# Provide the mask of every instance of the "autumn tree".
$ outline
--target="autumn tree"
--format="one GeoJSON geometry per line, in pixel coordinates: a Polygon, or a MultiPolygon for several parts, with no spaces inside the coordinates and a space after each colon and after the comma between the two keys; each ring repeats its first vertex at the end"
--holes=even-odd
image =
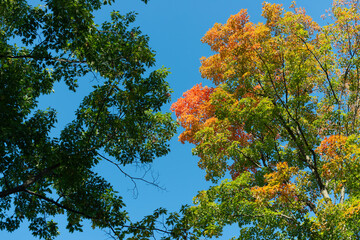
{"type": "Polygon", "coordinates": [[[95,23],[93,13],[105,4],[111,4],[114,0],[81,0],[77,1],[59,0],[43,0],[41,5],[35,6],[24,0],[0,0],[0,229],[10,231],[17,230],[22,222],[27,221],[32,235],[44,239],[51,239],[59,234],[57,224],[52,220],[54,216],[64,214],[67,219],[67,229],[71,232],[81,230],[84,218],[90,220],[94,228],[109,229],[119,239],[125,238],[126,234],[148,235],[153,229],[131,224],[122,199],[113,189],[112,185],[96,172],[95,168],[101,161],[109,161],[115,169],[133,163],[139,164],[152,162],[155,157],[163,156],[169,151],[167,142],[176,130],[170,115],[161,113],[160,108],[170,100],[170,89],[165,79],[169,72],[164,68],[152,71],[147,70],[155,65],[155,55],[148,45],[148,38],[136,27],[132,27],[135,17],[134,13],[123,15],[116,11],[111,13],[111,20],[101,23],[95,23]],[[37,105],[39,97],[51,93],[56,82],[65,82],[70,91],[77,91],[77,81],[90,81],[95,84],[92,92],[83,99],[75,114],[75,118],[62,129],[59,136],[50,133],[54,127],[57,120],[55,108],[41,109],[37,105]]]}
{"type": "Polygon", "coordinates": [[[225,24],[216,23],[202,39],[216,54],[201,58],[201,75],[213,83],[214,87],[203,87],[200,83],[187,92],[171,106],[184,130],[180,136],[180,141],[194,144],[193,153],[200,157],[199,166],[206,171],[206,179],[218,184],[205,191],[201,191],[194,199],[194,205],[185,211],[183,226],[192,230],[192,239],[221,236],[224,226],[236,223],[240,228],[237,239],[360,239],[360,140],[359,130],[360,84],[360,7],[357,0],[334,0],[326,20],[329,24],[322,27],[293,2],[288,10],[277,4],[263,3],[262,15],[266,23],[251,23],[246,10],[241,10],[238,14],[231,16],[225,24]],[[221,181],[225,176],[232,178],[221,181]]]}

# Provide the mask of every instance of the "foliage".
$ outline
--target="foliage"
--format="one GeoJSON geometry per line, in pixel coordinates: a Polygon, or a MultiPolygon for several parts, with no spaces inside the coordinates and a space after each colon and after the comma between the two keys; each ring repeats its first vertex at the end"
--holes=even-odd
{"type": "Polygon", "coordinates": [[[147,70],[155,64],[154,53],[148,46],[148,37],[141,34],[140,30],[131,26],[135,19],[135,13],[121,15],[117,12],[111,12],[111,21],[95,25],[93,12],[100,9],[103,4],[111,4],[114,1],[88,0],[71,1],[63,0],[43,0],[43,5],[33,6],[24,0],[1,0],[0,5],[0,159],[0,229],[10,231],[17,229],[24,220],[29,221],[29,228],[33,235],[45,239],[51,239],[59,234],[57,224],[52,219],[55,215],[66,214],[68,223],[67,228],[70,232],[81,231],[83,218],[91,220],[93,227],[104,229],[110,228],[120,239],[125,237],[124,231],[132,232],[122,198],[113,189],[110,183],[96,173],[94,167],[109,156],[117,167],[133,163],[147,163],[169,152],[167,141],[173,136],[176,126],[170,116],[159,112],[162,105],[170,100],[170,90],[165,78],[169,72],[164,68],[150,72],[147,70]],[[54,137],[51,132],[57,122],[55,109],[50,108],[45,110],[37,108],[39,96],[51,93],[56,82],[64,81],[71,91],[77,91],[77,80],[86,81],[93,76],[98,79],[92,92],[82,100],[73,120],[62,129],[60,136],[54,137]]]}
{"type": "Polygon", "coordinates": [[[194,240],[203,237],[220,237],[225,225],[237,224],[240,228],[238,239],[360,239],[359,223],[360,215],[359,181],[360,177],[359,158],[360,149],[359,120],[360,95],[359,91],[360,45],[360,8],[357,0],[335,0],[327,17],[331,23],[322,27],[293,2],[289,10],[284,9],[281,5],[264,2],[262,15],[266,23],[251,23],[246,10],[241,10],[238,14],[231,16],[225,24],[216,23],[202,39],[215,53],[211,57],[202,57],[200,71],[203,77],[212,81],[214,88],[197,85],[185,93],[172,107],[184,131],[180,136],[180,141],[196,144],[193,153],[200,157],[199,166],[206,171],[206,178],[216,183],[230,174],[231,179],[198,194],[194,200],[194,206],[188,208],[182,221],[184,228],[192,231],[194,240]]]}

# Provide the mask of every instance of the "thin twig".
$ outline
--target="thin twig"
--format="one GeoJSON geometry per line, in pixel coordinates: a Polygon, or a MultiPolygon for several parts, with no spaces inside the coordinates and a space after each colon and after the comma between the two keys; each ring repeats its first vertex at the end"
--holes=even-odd
{"type": "Polygon", "coordinates": [[[154,186],[162,190],[166,190],[165,188],[161,187],[157,184],[155,182],[151,182],[143,178],[145,175],[142,177],[134,177],[125,172],[120,166],[121,165],[117,163],[102,155],[103,154],[97,154],[105,160],[112,164],[116,166],[118,170],[131,180],[134,184],[136,188],[136,182],[134,181],[138,180],[154,186]]]}

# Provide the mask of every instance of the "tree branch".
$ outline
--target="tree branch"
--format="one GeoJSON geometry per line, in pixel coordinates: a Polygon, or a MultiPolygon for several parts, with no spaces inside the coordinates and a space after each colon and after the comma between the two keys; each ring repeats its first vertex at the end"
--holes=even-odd
{"type": "Polygon", "coordinates": [[[60,165],[61,164],[56,164],[53,166],[45,169],[37,175],[32,177],[31,177],[22,184],[17,186],[10,189],[5,190],[0,192],[0,198],[2,198],[18,192],[24,191],[28,187],[50,173],[53,170],[59,167],[60,165]]]}
{"type": "Polygon", "coordinates": [[[52,199],[37,193],[31,191],[27,189],[22,190],[27,193],[37,197],[53,204],[58,207],[62,209],[64,209],[70,212],[78,214],[90,219],[95,219],[95,217],[93,217],[84,213],[73,209],[64,205],[63,205],[52,199]]]}
{"type": "Polygon", "coordinates": [[[17,59],[30,58],[38,60],[52,60],[61,62],[74,63],[86,63],[86,61],[72,60],[65,59],[61,58],[57,58],[42,56],[24,55],[19,56],[9,55],[0,54],[0,58],[6,58],[17,59]]]}
{"type": "MultiPolygon", "coordinates": [[[[23,191],[29,194],[37,197],[55,205],[56,206],[60,208],[68,211],[73,213],[81,215],[89,219],[94,220],[98,220],[99,218],[94,217],[87,214],[83,212],[76,210],[73,209],[67,206],[61,204],[52,199],[37,193],[31,191],[27,189],[24,189],[23,191]]],[[[129,225],[121,225],[121,227],[136,229],[145,230],[147,229],[144,227],[140,227],[129,225]]],[[[172,232],[157,228],[153,228],[152,230],[168,234],[171,234],[172,232]]],[[[113,226],[109,223],[107,223],[110,230],[118,237],[120,237],[119,236],[113,226]]]]}
{"type": "Polygon", "coordinates": [[[327,81],[328,81],[331,92],[332,92],[335,99],[338,105],[340,105],[340,102],[336,95],[332,85],[331,82],[330,77],[327,70],[322,64],[318,58],[315,54],[308,46],[306,41],[299,36],[297,36],[305,45],[307,49],[315,59],[319,65],[321,69],[322,69],[326,76],[327,81]]]}

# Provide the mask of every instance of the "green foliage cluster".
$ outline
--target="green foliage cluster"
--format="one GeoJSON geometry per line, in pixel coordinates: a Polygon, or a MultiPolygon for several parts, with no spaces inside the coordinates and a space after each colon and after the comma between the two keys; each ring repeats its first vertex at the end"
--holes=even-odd
{"type": "Polygon", "coordinates": [[[170,115],[161,113],[160,108],[170,100],[170,89],[165,79],[169,72],[164,68],[149,72],[149,68],[155,65],[155,55],[148,45],[149,38],[136,27],[131,27],[135,19],[135,13],[122,15],[118,12],[111,12],[111,21],[97,25],[94,21],[94,11],[98,10],[105,4],[110,4],[114,1],[88,0],[69,1],[65,0],[47,0],[34,7],[24,0],[0,0],[0,172],[0,230],[15,231],[25,219],[29,222],[29,228],[33,235],[43,239],[51,239],[59,234],[57,224],[52,217],[64,213],[67,217],[67,228],[70,232],[81,231],[83,218],[91,220],[93,227],[112,230],[120,239],[125,238],[124,232],[131,234],[134,228],[125,231],[130,225],[123,200],[113,189],[110,183],[94,171],[94,167],[109,156],[113,158],[114,167],[130,164],[152,162],[154,158],[167,154],[169,150],[167,142],[174,134],[176,126],[170,115]],[[92,92],[84,98],[76,111],[75,118],[64,127],[58,137],[51,136],[51,131],[57,122],[56,110],[51,108],[44,110],[38,108],[38,100],[40,96],[52,93],[54,84],[61,81],[66,83],[70,91],[77,91],[78,81],[86,81],[93,76],[99,79],[92,92]]]}

